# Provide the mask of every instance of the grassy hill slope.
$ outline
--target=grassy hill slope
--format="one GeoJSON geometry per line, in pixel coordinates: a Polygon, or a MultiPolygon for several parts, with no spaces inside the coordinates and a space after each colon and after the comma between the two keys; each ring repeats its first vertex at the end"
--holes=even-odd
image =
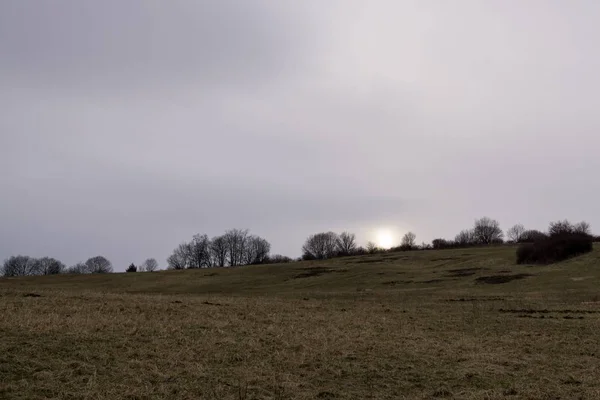
{"type": "Polygon", "coordinates": [[[54,398],[159,399],[163,398],[206,399],[421,398],[598,398],[600,393],[600,342],[600,250],[553,266],[515,266],[513,247],[486,248],[397,253],[343,258],[328,261],[234,268],[83,276],[64,276],[0,279],[0,398],[19,399],[54,398]]]}

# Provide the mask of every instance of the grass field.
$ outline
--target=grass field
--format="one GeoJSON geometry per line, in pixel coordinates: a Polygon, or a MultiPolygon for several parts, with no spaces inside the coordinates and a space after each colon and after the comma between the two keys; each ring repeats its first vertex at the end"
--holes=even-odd
{"type": "Polygon", "coordinates": [[[600,249],[570,261],[546,267],[515,266],[513,247],[398,253],[312,262],[238,268],[85,276],[60,276],[0,279],[0,399],[419,399],[442,398],[471,399],[600,399],[600,249]]]}

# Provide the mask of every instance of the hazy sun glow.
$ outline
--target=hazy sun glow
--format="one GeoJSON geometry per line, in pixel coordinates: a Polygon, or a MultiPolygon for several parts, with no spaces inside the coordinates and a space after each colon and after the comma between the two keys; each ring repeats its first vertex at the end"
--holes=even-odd
{"type": "Polygon", "coordinates": [[[386,230],[378,230],[376,238],[376,242],[377,246],[382,248],[387,249],[391,248],[394,244],[394,236],[390,231],[386,230]]]}

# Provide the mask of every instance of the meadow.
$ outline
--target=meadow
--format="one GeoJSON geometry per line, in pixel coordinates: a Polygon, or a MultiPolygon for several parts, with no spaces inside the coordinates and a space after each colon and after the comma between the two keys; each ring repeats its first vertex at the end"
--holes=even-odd
{"type": "Polygon", "coordinates": [[[498,247],[402,252],[275,265],[137,273],[0,278],[0,399],[423,399],[440,398],[471,399],[600,399],[600,247],[583,256],[548,266],[515,265],[515,247],[498,247]]]}

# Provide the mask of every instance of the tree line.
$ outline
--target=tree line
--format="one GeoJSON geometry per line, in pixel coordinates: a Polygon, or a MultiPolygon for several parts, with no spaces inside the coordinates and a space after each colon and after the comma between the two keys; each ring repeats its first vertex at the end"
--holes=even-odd
{"type": "Polygon", "coordinates": [[[232,229],[227,231],[222,235],[210,238],[205,234],[197,234],[192,237],[191,241],[182,243],[176,247],[167,259],[168,269],[178,270],[185,269],[220,267],[233,267],[245,265],[254,265],[270,263],[283,263],[292,261],[291,258],[280,255],[270,255],[271,245],[266,239],[252,234],[246,229],[232,229]]]}
{"type": "Polygon", "coordinates": [[[561,261],[583,254],[593,251],[593,240],[598,241],[599,237],[594,237],[591,232],[589,224],[585,222],[576,224],[572,224],[567,220],[551,222],[547,233],[537,232],[536,237],[532,240],[521,241],[516,253],[518,264],[548,264],[561,261]]]}
{"type": "Polygon", "coordinates": [[[309,260],[387,252],[419,250],[446,249],[509,244],[533,243],[554,236],[559,232],[563,233],[567,232],[586,235],[593,241],[600,241],[600,236],[592,236],[590,224],[584,221],[574,224],[567,220],[551,222],[547,233],[534,229],[527,229],[521,224],[517,224],[508,229],[506,233],[502,230],[498,221],[488,217],[483,217],[476,219],[472,228],[462,230],[452,239],[437,238],[428,243],[417,244],[416,235],[412,232],[407,232],[402,238],[400,244],[389,249],[380,248],[374,242],[368,242],[366,247],[357,246],[354,234],[346,232],[339,234],[332,232],[326,232],[310,235],[306,240],[302,248],[302,260],[309,260]]]}
{"type": "MultiPolygon", "coordinates": [[[[417,244],[414,232],[407,232],[402,238],[400,244],[390,249],[383,249],[369,241],[365,247],[358,245],[355,233],[345,232],[338,234],[334,232],[323,232],[310,235],[305,241],[302,247],[302,257],[295,259],[278,254],[270,255],[271,245],[266,239],[252,234],[246,229],[230,229],[222,235],[210,238],[205,234],[195,234],[190,241],[179,244],[167,259],[167,269],[175,270],[220,267],[232,267],[273,263],[285,263],[302,260],[318,260],[339,257],[369,254],[384,252],[457,248],[496,245],[507,243],[523,244],[528,243],[536,246],[522,247],[519,260],[548,259],[551,246],[571,247],[576,250],[565,250],[568,254],[591,248],[591,241],[600,241],[600,237],[592,235],[590,224],[584,221],[574,224],[566,220],[551,222],[547,232],[531,229],[527,229],[521,224],[517,224],[508,229],[505,234],[497,220],[487,217],[476,219],[472,228],[462,230],[451,240],[436,238],[430,243],[417,244]],[[579,245],[570,242],[579,240],[579,245]]],[[[111,262],[103,256],[95,256],[69,267],[58,260],[50,257],[36,258],[19,255],[8,258],[0,268],[0,275],[7,277],[38,275],[112,273],[113,269],[111,262]]],[[[156,271],[160,266],[155,259],[149,258],[139,265],[132,264],[125,270],[129,272],[156,271]]],[[[557,254],[564,250],[552,250],[557,254]]]]}
{"type": "Polygon", "coordinates": [[[75,274],[102,273],[109,273],[113,272],[112,264],[104,256],[97,256],[89,258],[85,263],[81,262],[67,268],[63,262],[51,257],[34,258],[34,257],[19,255],[13,256],[5,260],[0,271],[4,277],[28,276],[39,275],[53,275],[65,273],[75,274]]]}
{"type": "MultiPolygon", "coordinates": [[[[113,268],[112,264],[105,256],[95,256],[90,258],[85,262],[79,262],[69,267],[57,259],[50,257],[35,258],[21,255],[17,255],[6,259],[0,269],[0,276],[8,277],[27,276],[46,275],[69,274],[98,274],[113,273],[113,268]]],[[[150,272],[158,270],[158,262],[153,258],[149,258],[137,267],[134,266],[135,271],[145,271],[150,272]]],[[[131,265],[127,271],[131,271],[131,265]]]]}

